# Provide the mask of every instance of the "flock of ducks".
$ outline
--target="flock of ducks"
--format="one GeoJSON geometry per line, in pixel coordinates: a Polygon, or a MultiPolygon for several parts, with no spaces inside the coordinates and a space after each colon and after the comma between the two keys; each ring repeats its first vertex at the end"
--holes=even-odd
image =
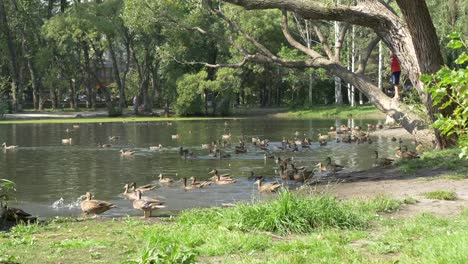
{"type": "MultiPolygon", "coordinates": [[[[293,163],[293,158],[282,158],[270,153],[271,149],[283,152],[292,152],[299,151],[299,148],[310,148],[313,141],[309,138],[299,139],[300,133],[296,131],[294,140],[283,139],[280,146],[276,145],[270,147],[270,140],[257,137],[251,137],[251,148],[263,150],[265,159],[274,159],[278,167],[277,172],[281,179],[304,183],[313,178],[315,172],[326,172],[335,174],[343,170],[344,166],[333,162],[331,157],[327,157],[324,162],[318,162],[311,170],[304,166],[298,167],[293,163]]],[[[133,208],[143,211],[143,218],[151,217],[151,212],[160,208],[165,208],[164,202],[157,199],[142,196],[143,193],[153,190],[159,186],[150,184],[137,187],[135,182],[124,184],[124,191],[122,195],[126,198],[132,200],[133,208]]],[[[337,128],[331,127],[326,135],[318,134],[318,144],[323,147],[333,138],[338,142],[359,144],[365,142],[372,144],[370,136],[371,131],[381,127],[369,125],[366,133],[359,127],[350,128],[343,125],[337,128]]],[[[213,184],[220,185],[236,184],[237,180],[228,174],[220,174],[216,168],[208,173],[212,175],[209,181],[198,181],[195,176],[180,178],[183,190],[191,190],[204,188],[213,184]]],[[[81,202],[81,209],[85,215],[99,215],[117,206],[106,201],[92,199],[94,195],[87,191],[85,200],[81,202]]],[[[231,158],[231,154],[225,153],[220,149],[230,147],[232,135],[228,133],[221,136],[220,140],[201,145],[202,149],[208,150],[207,156],[223,159],[231,158]]],[[[283,186],[279,181],[265,182],[263,176],[256,176],[252,170],[250,179],[254,180],[259,192],[275,192],[283,186]]],[[[419,158],[418,153],[408,150],[407,146],[403,146],[400,138],[399,146],[396,150],[395,156],[402,159],[412,159],[419,158]]],[[[374,151],[375,165],[384,167],[389,166],[393,163],[394,159],[379,156],[378,152],[374,151]]],[[[242,154],[248,151],[246,140],[243,138],[239,140],[239,145],[233,147],[233,153],[242,154]]],[[[184,159],[193,159],[197,156],[188,149],[180,147],[179,154],[184,159]]],[[[174,184],[176,180],[159,174],[159,184],[174,184]]],[[[132,149],[120,149],[120,156],[132,156],[137,152],[132,149]]],[[[4,150],[12,150],[19,147],[14,145],[9,146],[4,142],[2,146],[4,150]]],[[[159,144],[148,148],[152,150],[162,150],[163,146],[159,144]]],[[[72,138],[62,139],[62,144],[72,144],[72,138]]],[[[111,147],[111,144],[97,144],[99,148],[111,147]]],[[[180,134],[171,135],[171,139],[180,139],[180,134]]],[[[109,136],[110,141],[118,140],[118,136],[109,136]]],[[[77,124],[73,128],[80,128],[77,124]]],[[[391,141],[397,141],[393,137],[391,141]]]]}

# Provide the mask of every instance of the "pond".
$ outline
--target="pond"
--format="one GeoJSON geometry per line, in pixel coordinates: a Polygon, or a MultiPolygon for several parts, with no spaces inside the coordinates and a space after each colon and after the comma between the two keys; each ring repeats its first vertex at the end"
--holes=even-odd
{"type": "Polygon", "coordinates": [[[374,144],[347,144],[331,141],[325,146],[319,146],[317,139],[318,133],[326,134],[330,126],[343,124],[367,127],[367,123],[375,124],[377,120],[276,119],[270,118],[250,118],[244,119],[209,120],[162,122],[96,123],[83,123],[74,128],[71,124],[20,124],[0,125],[0,141],[12,145],[19,145],[19,149],[0,151],[0,178],[6,178],[17,183],[16,201],[11,202],[26,211],[42,217],[65,216],[77,216],[81,214],[78,198],[88,191],[94,193],[96,199],[105,200],[115,203],[118,207],[105,213],[109,216],[142,215],[139,211],[134,210],[130,201],[125,199],[121,194],[125,183],[134,181],[139,185],[157,182],[157,176],[161,173],[165,176],[176,178],[195,176],[199,179],[208,179],[210,170],[216,168],[222,173],[229,173],[238,180],[234,185],[212,186],[197,190],[183,191],[181,182],[159,188],[147,194],[166,201],[167,208],[159,210],[155,214],[172,214],[187,208],[214,206],[239,201],[251,201],[268,195],[259,196],[252,181],[248,179],[251,170],[265,177],[277,177],[275,173],[276,165],[273,159],[264,160],[264,152],[251,146],[251,137],[256,136],[270,139],[272,153],[278,156],[287,157],[293,156],[296,164],[300,166],[308,166],[311,170],[315,164],[329,156],[337,163],[345,166],[345,171],[366,170],[374,165],[373,153],[376,149],[384,156],[392,156],[398,143],[386,138],[373,137],[374,144]],[[293,139],[297,130],[301,137],[308,136],[314,140],[310,149],[301,149],[297,152],[284,153],[278,150],[272,150],[274,145],[280,146],[283,137],[293,139]],[[221,159],[209,157],[207,150],[202,148],[202,144],[209,143],[227,133],[231,133],[232,146],[221,150],[225,153],[231,154],[231,158],[221,159]],[[248,143],[248,153],[235,155],[233,147],[243,135],[248,143]],[[179,156],[179,146],[190,149],[197,157],[186,161],[179,156]],[[128,148],[137,150],[132,157],[121,157],[119,150],[128,148]],[[163,150],[153,151],[148,148],[159,144],[163,145],[163,150]],[[112,144],[110,148],[97,148],[98,143],[112,144]],[[64,138],[72,138],[71,144],[62,144],[64,138]],[[172,139],[172,135],[179,134],[179,139],[172,139]]]}

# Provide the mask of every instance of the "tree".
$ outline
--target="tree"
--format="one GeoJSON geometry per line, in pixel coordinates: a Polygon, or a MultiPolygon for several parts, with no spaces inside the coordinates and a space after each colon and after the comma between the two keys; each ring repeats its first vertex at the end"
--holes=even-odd
{"type": "Polygon", "coordinates": [[[438,147],[446,147],[451,143],[436,128],[435,132],[427,130],[422,118],[411,110],[404,104],[390,98],[381,91],[363,73],[361,67],[354,73],[335,62],[326,58],[317,52],[302,45],[289,33],[286,10],[294,11],[306,19],[337,21],[342,21],[372,29],[376,34],[399,59],[403,69],[409,73],[409,77],[422,100],[432,121],[435,121],[435,115],[437,111],[433,106],[431,97],[424,88],[423,84],[420,80],[421,74],[434,73],[442,66],[443,60],[437,36],[425,0],[419,0],[410,1],[400,0],[396,1],[402,16],[399,16],[388,4],[378,0],[366,0],[360,1],[355,5],[324,4],[317,1],[299,1],[287,0],[283,1],[267,0],[226,0],[226,2],[242,6],[248,10],[269,9],[283,9],[283,32],[290,45],[300,50],[309,56],[309,59],[300,61],[288,61],[266,52],[259,54],[246,54],[245,59],[251,61],[263,63],[276,63],[289,67],[310,67],[323,68],[353,85],[366,95],[375,106],[383,112],[396,120],[420,142],[427,142],[435,139],[438,147]]]}

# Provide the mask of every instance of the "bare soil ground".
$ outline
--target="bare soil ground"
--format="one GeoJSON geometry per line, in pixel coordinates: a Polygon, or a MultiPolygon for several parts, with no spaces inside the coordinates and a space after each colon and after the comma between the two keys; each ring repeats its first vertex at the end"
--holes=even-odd
{"type": "Polygon", "coordinates": [[[412,198],[417,199],[417,203],[403,206],[399,212],[392,216],[397,217],[405,217],[422,213],[428,212],[446,216],[456,215],[460,213],[464,208],[468,208],[468,179],[464,180],[430,179],[436,177],[450,172],[451,171],[440,169],[429,169],[420,171],[414,174],[409,175],[399,171],[395,166],[390,168],[376,168],[366,171],[346,173],[328,176],[324,176],[320,178],[320,183],[314,187],[317,191],[330,193],[335,196],[343,199],[352,198],[367,198],[384,195],[399,199],[412,198]],[[444,190],[456,192],[458,199],[454,201],[434,200],[424,198],[424,193],[437,190],[444,190]]]}

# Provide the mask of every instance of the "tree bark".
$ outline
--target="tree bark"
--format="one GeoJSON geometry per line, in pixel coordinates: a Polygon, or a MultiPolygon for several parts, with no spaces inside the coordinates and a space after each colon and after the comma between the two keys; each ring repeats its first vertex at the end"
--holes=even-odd
{"type": "Polygon", "coordinates": [[[12,80],[12,84],[11,88],[12,94],[12,110],[15,112],[22,110],[22,93],[23,89],[22,85],[20,81],[18,64],[16,51],[15,50],[15,46],[8,23],[8,21],[4,3],[4,0],[0,0],[0,25],[1,31],[4,35],[7,43],[8,53],[10,61],[10,72],[12,80]]]}
{"type": "Polygon", "coordinates": [[[83,42],[82,47],[84,56],[85,68],[84,74],[86,90],[87,99],[86,102],[86,106],[89,110],[89,108],[93,108],[94,109],[96,107],[95,102],[96,104],[96,100],[94,92],[94,88],[92,84],[91,75],[92,70],[91,67],[89,51],[89,47],[87,43],[83,42]]]}
{"type": "Polygon", "coordinates": [[[118,66],[118,62],[116,54],[111,40],[109,38],[109,50],[111,57],[112,61],[114,78],[116,82],[119,92],[119,108],[121,109],[125,107],[125,98],[124,89],[120,76],[120,72],[118,66]]]}

